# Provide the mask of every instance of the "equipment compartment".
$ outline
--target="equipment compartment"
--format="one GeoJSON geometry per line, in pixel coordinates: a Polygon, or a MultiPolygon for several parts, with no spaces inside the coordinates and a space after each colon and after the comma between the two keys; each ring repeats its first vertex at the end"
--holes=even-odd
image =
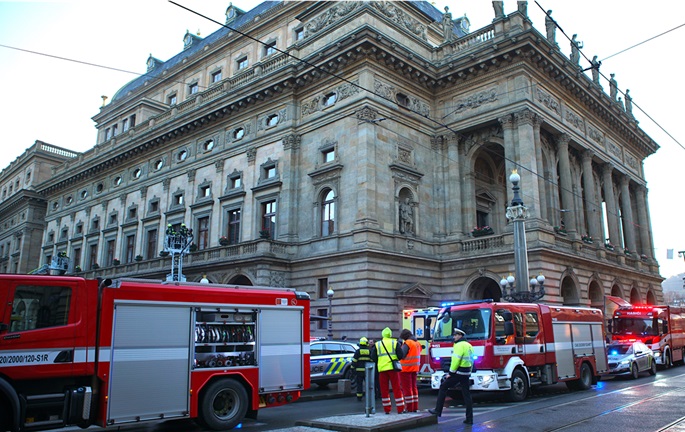
{"type": "Polygon", "coordinates": [[[236,310],[229,311],[217,310],[197,309],[195,316],[194,344],[195,350],[194,368],[218,368],[244,366],[257,366],[255,354],[256,311],[236,310]]]}

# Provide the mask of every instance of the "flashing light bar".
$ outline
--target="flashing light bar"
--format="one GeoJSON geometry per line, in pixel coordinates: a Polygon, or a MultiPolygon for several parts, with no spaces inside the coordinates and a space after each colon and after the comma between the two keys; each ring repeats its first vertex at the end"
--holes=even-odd
{"type": "Polygon", "coordinates": [[[470,304],[487,303],[491,303],[495,300],[491,299],[483,299],[479,300],[471,300],[467,301],[451,302],[445,302],[441,303],[441,307],[446,307],[460,305],[470,304]]]}

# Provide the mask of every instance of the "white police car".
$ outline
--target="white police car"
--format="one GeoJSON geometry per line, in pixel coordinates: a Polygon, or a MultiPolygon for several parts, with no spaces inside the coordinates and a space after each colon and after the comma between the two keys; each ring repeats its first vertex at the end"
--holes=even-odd
{"type": "Polygon", "coordinates": [[[609,366],[609,373],[612,375],[629,375],[636,380],[641,372],[649,372],[650,375],[655,375],[657,371],[656,361],[653,351],[643,343],[639,341],[615,341],[607,346],[607,355],[609,366]]]}
{"type": "Polygon", "coordinates": [[[357,345],[349,342],[341,341],[322,340],[310,342],[310,374],[311,382],[320,386],[324,386],[332,383],[336,383],[339,379],[349,379],[354,383],[356,378],[352,365],[352,360],[354,353],[357,349],[357,345]]]}

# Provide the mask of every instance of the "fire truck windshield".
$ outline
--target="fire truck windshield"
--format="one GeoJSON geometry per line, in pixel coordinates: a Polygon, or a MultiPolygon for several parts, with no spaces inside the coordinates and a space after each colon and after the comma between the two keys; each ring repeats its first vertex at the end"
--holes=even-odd
{"type": "Polygon", "coordinates": [[[433,338],[434,341],[452,341],[452,336],[454,328],[458,328],[466,332],[465,339],[469,340],[486,339],[489,337],[491,325],[491,317],[492,311],[489,309],[470,309],[468,310],[453,310],[438,321],[435,327],[433,338]]]}
{"type": "Polygon", "coordinates": [[[625,334],[640,335],[654,336],[658,335],[658,327],[654,325],[654,321],[651,317],[646,319],[640,318],[616,318],[613,320],[612,331],[613,334],[621,335],[625,334]]]}

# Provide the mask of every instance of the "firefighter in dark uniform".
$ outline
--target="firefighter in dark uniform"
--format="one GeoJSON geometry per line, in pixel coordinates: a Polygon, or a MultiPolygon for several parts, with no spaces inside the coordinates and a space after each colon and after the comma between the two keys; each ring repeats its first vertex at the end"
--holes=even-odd
{"type": "Polygon", "coordinates": [[[365,336],[359,339],[359,347],[355,352],[352,359],[352,366],[356,373],[357,393],[356,391],[357,400],[361,402],[364,392],[365,369],[366,364],[373,362],[370,356],[371,350],[368,344],[368,340],[365,336]]]}

